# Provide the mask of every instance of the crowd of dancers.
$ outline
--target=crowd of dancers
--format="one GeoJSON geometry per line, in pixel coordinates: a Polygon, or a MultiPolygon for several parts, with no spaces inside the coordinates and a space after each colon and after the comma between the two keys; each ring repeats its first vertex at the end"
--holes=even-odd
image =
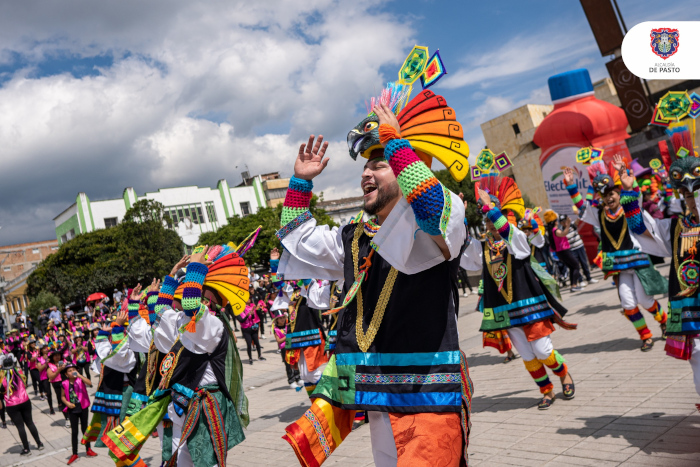
{"type": "MultiPolygon", "coordinates": [[[[567,267],[572,293],[582,288],[580,245],[571,231],[578,222],[535,207],[527,208],[515,181],[500,174],[485,154],[480,173],[474,174],[477,209],[483,216],[483,239],[470,236],[464,195],[450,192],[435,176],[429,165],[433,157],[450,157],[440,139],[414,138],[426,124],[439,133],[441,125],[425,119],[454,114],[441,97],[425,90],[408,103],[393,99],[394,87],[374,104],[370,115],[347,134],[350,156],[367,158],[360,177],[365,211],[341,228],[318,225],[310,211],[313,182],[327,167],[326,143],[312,135],[300,148],[283,206],[278,238],[283,248],[270,252],[270,269],[263,279],[252,274],[244,260],[246,250],[229,245],[201,246],[175,264],[170,274],[144,288],[137,283],[113,314],[102,323],[84,320],[48,330],[41,340],[13,332],[2,346],[2,387],[5,409],[19,432],[25,455],[30,452],[25,426],[42,450],[27,394],[29,373],[36,396],[47,399],[53,415],[52,392],[72,431],[72,464],[78,457],[78,446],[84,444],[87,456],[97,455],[90,447],[105,448],[117,466],[143,466],[139,450],[153,436],[161,446],[161,465],[225,466],[229,450],[243,441],[250,416],[242,384],[244,367],[233,330],[240,324],[250,365],[255,351],[262,361],[260,336],[268,316],[290,387],[306,390],[312,406],[281,434],[304,467],[323,464],[359,423],[369,422],[373,455],[376,466],[466,465],[473,389],[465,354],[460,350],[457,328],[460,268],[481,273],[479,306],[484,344],[505,353],[516,349],[541,395],[536,407],[547,411],[559,396],[566,401],[576,397],[575,371],[551,343],[555,325],[572,332],[577,326],[564,320],[567,310],[563,303],[552,259],[567,267]],[[100,375],[92,402],[88,394],[93,374],[100,375]],[[549,376],[558,377],[562,396],[549,376]]],[[[636,174],[621,155],[606,164],[602,159],[589,163],[588,193],[581,195],[573,169],[564,168],[564,180],[580,222],[593,226],[599,241],[598,265],[617,288],[621,311],[639,336],[643,352],[655,345],[645,315],[656,321],[668,355],[689,361],[700,395],[700,261],[697,257],[700,228],[696,199],[700,189],[700,159],[691,156],[668,161],[666,172],[636,174]],[[650,256],[672,258],[668,280],[657,271],[650,256]],[[668,313],[654,297],[666,293],[669,298],[668,313]]],[[[585,281],[593,281],[584,267],[585,281]]]]}

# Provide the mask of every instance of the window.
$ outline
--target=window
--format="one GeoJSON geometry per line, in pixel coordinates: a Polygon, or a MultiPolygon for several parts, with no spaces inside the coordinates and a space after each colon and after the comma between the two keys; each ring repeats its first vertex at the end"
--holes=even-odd
{"type": "Polygon", "coordinates": [[[512,127],[515,134],[516,135],[520,134],[520,131],[519,126],[516,122],[516,124],[513,124],[512,127]]]}
{"type": "Polygon", "coordinates": [[[39,254],[39,250],[40,249],[36,248],[32,250],[32,253],[35,254],[39,254]]]}
{"type": "Polygon", "coordinates": [[[118,218],[117,217],[114,217],[110,218],[104,218],[104,220],[105,228],[109,228],[114,227],[116,226],[118,222],[118,218]]]}
{"type": "Polygon", "coordinates": [[[281,188],[277,189],[274,189],[266,190],[266,198],[267,200],[283,198],[286,196],[287,188],[281,188]]]}
{"type": "Polygon", "coordinates": [[[68,240],[67,235],[65,234],[61,236],[61,242],[62,244],[67,242],[68,240]]]}
{"type": "Polygon", "coordinates": [[[11,266],[6,266],[3,268],[4,272],[10,272],[11,270],[11,266]]]}
{"type": "Polygon", "coordinates": [[[250,203],[248,202],[241,202],[240,205],[241,211],[243,216],[249,215],[251,213],[250,208],[250,203]]]}
{"type": "Polygon", "coordinates": [[[54,246],[50,248],[52,249],[51,250],[55,251],[59,249],[59,248],[58,246],[54,246]]]}
{"type": "Polygon", "coordinates": [[[214,204],[213,202],[206,202],[205,204],[205,208],[209,222],[210,222],[215,230],[218,229],[218,221],[214,204]]]}
{"type": "MultiPolygon", "coordinates": [[[[164,213],[170,216],[174,227],[187,218],[194,224],[203,224],[205,221],[203,214],[202,209],[200,204],[187,204],[189,205],[172,206],[164,208],[164,213]]],[[[201,226],[200,231],[201,233],[201,226]]]]}
{"type": "Polygon", "coordinates": [[[38,262],[32,262],[32,267],[34,267],[38,265],[38,262]]]}

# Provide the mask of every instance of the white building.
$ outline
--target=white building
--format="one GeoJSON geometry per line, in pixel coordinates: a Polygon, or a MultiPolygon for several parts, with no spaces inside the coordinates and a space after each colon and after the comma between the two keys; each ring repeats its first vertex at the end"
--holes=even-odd
{"type": "Polygon", "coordinates": [[[185,244],[191,246],[196,244],[201,233],[215,231],[222,225],[227,224],[227,219],[236,215],[243,216],[256,212],[259,208],[267,206],[261,176],[256,176],[249,185],[230,188],[226,179],[219,180],[215,188],[191,186],[161,189],[138,196],[131,187],[125,189],[121,198],[95,201],[91,201],[85,193],[79,193],[75,202],[54,219],[56,236],[60,245],[80,234],[114,226],[122,221],[127,210],[140,199],[151,199],[161,203],[172,220],[185,244]]]}

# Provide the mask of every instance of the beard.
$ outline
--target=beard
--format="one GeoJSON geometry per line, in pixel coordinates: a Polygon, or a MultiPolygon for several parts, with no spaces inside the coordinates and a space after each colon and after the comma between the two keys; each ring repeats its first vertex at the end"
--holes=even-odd
{"type": "Polygon", "coordinates": [[[400,196],[398,183],[396,181],[385,187],[377,187],[377,195],[375,201],[370,203],[365,201],[363,208],[366,213],[370,215],[375,215],[398,197],[400,196]]]}

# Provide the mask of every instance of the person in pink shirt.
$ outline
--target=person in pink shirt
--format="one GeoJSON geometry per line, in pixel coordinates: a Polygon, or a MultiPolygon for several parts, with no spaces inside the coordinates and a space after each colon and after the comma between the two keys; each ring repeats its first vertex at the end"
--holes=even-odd
{"type": "Polygon", "coordinates": [[[245,309],[237,318],[241,325],[241,332],[246,342],[247,352],[249,359],[249,364],[253,365],[252,352],[252,345],[255,344],[258,355],[258,360],[262,361],[266,360],[261,354],[261,349],[258,337],[259,327],[260,320],[256,312],[256,305],[251,297],[245,309]]]}
{"type": "MultiPolygon", "coordinates": [[[[71,429],[72,455],[67,462],[68,466],[78,459],[79,429],[84,434],[88,425],[88,421],[90,401],[86,386],[92,387],[92,383],[90,379],[85,377],[78,373],[76,364],[72,362],[64,362],[64,369],[62,372],[64,379],[61,384],[62,388],[61,398],[65,407],[63,410],[69,417],[71,429]]],[[[89,442],[85,444],[86,448],[86,455],[89,457],[94,457],[98,455],[91,449],[89,442]]]]}
{"type": "MultiPolygon", "coordinates": [[[[49,356],[47,372],[48,379],[55,392],[58,403],[58,407],[59,411],[63,411],[64,407],[61,396],[61,383],[62,381],[61,374],[66,364],[61,360],[61,356],[63,353],[63,349],[58,349],[51,352],[49,356]]],[[[66,421],[66,428],[70,428],[70,422],[66,413],[63,414],[66,421]]]]}
{"type": "Polygon", "coordinates": [[[35,441],[38,450],[43,450],[44,446],[40,440],[38,432],[32,418],[31,411],[32,407],[26,391],[26,377],[18,367],[16,358],[11,354],[1,356],[0,375],[1,382],[0,391],[2,393],[8,415],[16,427],[23,446],[22,456],[30,455],[31,453],[25,427],[28,429],[35,441]]]}
{"type": "Polygon", "coordinates": [[[49,384],[47,369],[48,371],[49,347],[41,339],[38,346],[39,352],[37,359],[36,366],[40,374],[40,389],[43,396],[42,400],[47,400],[50,411],[50,415],[54,415],[53,401],[51,393],[50,382],[49,384]]]}

